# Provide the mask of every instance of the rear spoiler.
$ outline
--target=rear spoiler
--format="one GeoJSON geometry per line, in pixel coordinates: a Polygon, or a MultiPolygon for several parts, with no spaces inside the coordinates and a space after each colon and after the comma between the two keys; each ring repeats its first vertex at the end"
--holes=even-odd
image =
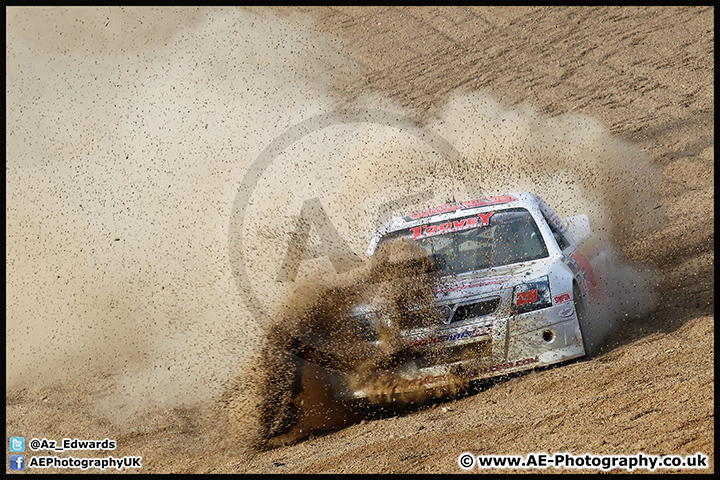
{"type": "Polygon", "coordinates": [[[590,227],[588,215],[584,214],[574,216],[561,219],[563,223],[566,227],[575,241],[577,245],[580,245],[593,235],[590,227]]]}

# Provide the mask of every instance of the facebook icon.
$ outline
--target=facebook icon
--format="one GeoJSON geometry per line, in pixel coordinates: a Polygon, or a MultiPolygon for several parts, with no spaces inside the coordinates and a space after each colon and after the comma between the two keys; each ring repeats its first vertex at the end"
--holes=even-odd
{"type": "Polygon", "coordinates": [[[10,465],[9,465],[11,470],[23,470],[25,462],[24,455],[10,455],[10,465]]]}

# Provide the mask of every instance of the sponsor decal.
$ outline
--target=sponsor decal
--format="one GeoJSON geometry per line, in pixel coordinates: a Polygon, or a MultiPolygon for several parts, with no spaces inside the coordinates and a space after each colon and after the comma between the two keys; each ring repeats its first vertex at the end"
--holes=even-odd
{"type": "Polygon", "coordinates": [[[480,213],[477,217],[470,217],[446,222],[438,224],[426,225],[415,227],[410,229],[413,234],[413,239],[425,238],[446,233],[461,231],[481,226],[485,226],[489,225],[489,219],[495,212],[480,213]]]}
{"type": "Polygon", "coordinates": [[[561,309],[559,312],[559,316],[564,318],[572,316],[574,312],[574,308],[570,307],[568,307],[561,309]]]}
{"type": "Polygon", "coordinates": [[[517,293],[516,305],[518,306],[530,303],[536,302],[538,298],[538,290],[536,289],[517,293]]]}
{"type": "Polygon", "coordinates": [[[571,301],[570,293],[566,292],[561,294],[560,294],[553,297],[553,304],[556,305],[566,303],[571,301]]]}
{"type": "Polygon", "coordinates": [[[482,286],[502,284],[508,281],[513,276],[509,276],[502,276],[467,280],[454,284],[446,288],[437,289],[437,293],[447,294],[449,293],[482,286]]]}
{"type": "Polygon", "coordinates": [[[515,362],[510,362],[494,365],[489,367],[485,367],[477,369],[473,372],[476,375],[481,375],[489,373],[502,371],[513,368],[526,365],[534,364],[539,362],[538,356],[519,360],[515,362]]]}
{"type": "Polygon", "coordinates": [[[491,325],[487,325],[459,332],[444,334],[437,337],[431,337],[418,339],[414,340],[409,343],[410,347],[415,347],[429,345],[449,341],[453,341],[466,338],[472,338],[490,334],[492,327],[491,325]]]}

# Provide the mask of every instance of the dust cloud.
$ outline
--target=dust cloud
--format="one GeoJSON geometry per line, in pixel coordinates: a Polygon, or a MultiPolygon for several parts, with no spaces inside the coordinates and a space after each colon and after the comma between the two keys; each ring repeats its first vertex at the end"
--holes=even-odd
{"type": "MultiPolygon", "coordinates": [[[[201,403],[222,393],[226,382],[258,355],[279,360],[262,347],[267,327],[247,313],[228,259],[227,232],[237,188],[251,163],[273,139],[302,120],[335,109],[339,103],[379,108],[413,118],[414,112],[378,95],[350,100],[335,89],[355,70],[335,43],[321,37],[304,18],[279,19],[263,11],[230,8],[8,8],[7,13],[6,309],[7,389],[113,373],[123,393],[96,406],[105,421],[126,422],[153,409],[201,403]]],[[[374,125],[341,125],[307,137],[277,159],[285,167],[267,173],[248,212],[248,267],[269,311],[279,311],[285,301],[291,313],[312,308],[313,295],[289,297],[293,289],[315,277],[321,287],[338,283],[336,274],[323,257],[302,265],[298,285],[279,285],[276,274],[287,244],[287,226],[307,198],[319,197],[338,231],[356,253],[363,253],[382,214],[431,206],[444,201],[526,190],[537,192],[563,217],[586,212],[606,249],[598,252],[593,261],[609,276],[608,289],[633,282],[632,303],[625,289],[612,290],[608,319],[636,315],[630,305],[651,309],[653,272],[624,264],[621,253],[626,241],[653,230],[664,218],[655,190],[658,174],[637,146],[616,137],[595,119],[573,113],[551,119],[525,105],[508,107],[483,94],[455,93],[436,118],[426,121],[422,127],[437,132],[460,152],[466,163],[453,166],[421,140],[397,129],[374,125]]],[[[355,300],[353,272],[341,281],[343,303],[355,300]]]]}
{"type": "MultiPolygon", "coordinates": [[[[439,119],[429,122],[424,127],[441,133],[461,154],[466,163],[459,167],[448,164],[390,129],[365,126],[362,145],[353,145],[351,138],[341,142],[344,150],[355,153],[331,166],[350,173],[348,181],[325,185],[327,203],[334,207],[335,217],[355,218],[357,225],[372,224],[378,207],[400,197],[412,199],[393,213],[432,206],[452,198],[461,199],[526,190],[537,193],[551,204],[561,217],[588,213],[594,234],[584,247],[597,277],[599,296],[589,307],[589,325],[585,332],[591,355],[603,349],[607,334],[622,324],[651,311],[658,304],[654,287],[660,279],[650,266],[628,264],[623,257],[621,247],[658,228],[665,216],[657,191],[659,172],[650,164],[648,156],[631,143],[613,136],[602,124],[586,116],[570,114],[551,119],[527,106],[507,107],[483,94],[457,94],[449,100],[439,119]],[[371,142],[366,140],[370,130],[373,134],[371,142]]],[[[330,263],[315,263],[287,294],[274,315],[284,325],[321,327],[308,343],[318,348],[318,338],[340,341],[345,345],[356,345],[359,340],[337,330],[345,312],[360,301],[358,291],[368,290],[368,276],[361,274],[349,278],[333,272],[330,263]]],[[[353,373],[359,381],[377,392],[380,400],[390,398],[381,391],[393,392],[398,386],[399,379],[387,377],[358,361],[356,367],[368,374],[353,373]]],[[[288,390],[281,401],[277,392],[266,394],[267,403],[274,408],[293,404],[292,396],[313,388],[328,389],[327,385],[300,387],[296,377],[294,390],[288,390]]],[[[308,356],[279,342],[271,343],[275,358],[286,356],[288,368],[302,372],[297,355],[308,356]]],[[[288,429],[303,416],[296,411],[281,428],[284,441],[290,441],[288,429]]],[[[352,241],[362,237],[366,246],[372,232],[341,230],[352,241]]],[[[281,335],[274,331],[273,338],[292,338],[302,343],[307,334],[286,332],[281,335]]],[[[275,378],[277,365],[266,360],[275,373],[268,372],[268,384],[284,384],[275,378]]],[[[419,392],[412,399],[421,403],[428,396],[419,392]]],[[[303,191],[306,196],[319,195],[319,189],[303,191]]],[[[402,322],[403,311],[399,311],[390,317],[402,322]]],[[[396,291],[394,300],[402,305],[402,293],[396,291]]],[[[307,427],[302,434],[295,430],[296,439],[308,435],[307,427]]],[[[456,392],[467,386],[459,378],[456,392]]],[[[399,115],[410,115],[405,109],[396,109],[399,115]]],[[[275,409],[274,421],[284,417],[275,409]]],[[[262,286],[265,291],[272,291],[272,284],[262,286]]],[[[415,272],[408,277],[416,280],[421,277],[415,272]]],[[[319,169],[327,169],[331,164],[320,164],[319,169]]],[[[316,364],[328,366],[322,358],[316,364]]],[[[272,436],[271,429],[265,429],[265,435],[272,436]]],[[[387,360],[376,352],[373,357],[387,360]]],[[[385,103],[383,109],[396,108],[385,103]]],[[[274,235],[262,237],[266,242],[274,235]]]]}
{"type": "Polygon", "coordinates": [[[660,274],[651,265],[630,265],[623,256],[623,247],[658,230],[666,220],[666,213],[660,197],[661,170],[650,163],[650,157],[633,143],[613,135],[603,124],[588,116],[570,113],[557,117],[547,117],[526,104],[509,108],[492,98],[479,93],[453,96],[444,108],[441,119],[433,126],[452,142],[468,161],[467,177],[479,178],[485,194],[501,194],[510,191],[533,191],[546,200],[561,218],[583,213],[588,214],[594,235],[584,246],[598,283],[598,298],[590,307],[591,328],[587,335],[590,339],[591,353],[599,352],[607,335],[622,323],[652,311],[658,303],[658,295],[654,288],[660,282],[660,274]]]}
{"type": "Polygon", "coordinates": [[[208,401],[253,343],[257,326],[245,311],[227,259],[227,227],[238,184],[252,160],[279,132],[314,112],[331,108],[326,75],[340,59],[334,49],[307,31],[308,22],[299,16],[291,23],[267,14],[234,8],[11,8],[7,9],[7,208],[6,212],[7,360],[6,380],[9,389],[109,374],[116,375],[123,391],[100,409],[111,420],[122,421],[156,408],[208,401]]]}
{"type": "MultiPolygon", "coordinates": [[[[433,396],[392,374],[393,369],[407,360],[412,353],[400,338],[400,330],[412,326],[437,327],[442,323],[432,307],[434,290],[438,285],[431,261],[421,246],[405,238],[384,243],[368,268],[358,268],[340,282],[336,278],[318,277],[296,282],[266,330],[266,334],[252,361],[247,363],[244,371],[229,383],[221,402],[228,412],[233,432],[241,446],[257,449],[263,449],[295,443],[314,431],[342,427],[363,418],[372,411],[334,399],[330,375],[340,374],[351,390],[362,388],[369,394],[370,404],[379,411],[397,400],[399,406],[419,406],[433,396]],[[346,316],[354,305],[381,304],[392,321],[373,328],[378,344],[367,342],[368,331],[358,322],[348,321],[346,316]],[[407,389],[407,394],[395,397],[401,388],[407,389]]],[[[457,387],[462,388],[462,380],[458,379],[457,387]]]]}

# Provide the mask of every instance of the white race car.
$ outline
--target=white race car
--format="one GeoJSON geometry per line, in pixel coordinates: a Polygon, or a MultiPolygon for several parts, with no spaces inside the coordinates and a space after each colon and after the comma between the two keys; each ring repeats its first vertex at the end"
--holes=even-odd
{"type": "MultiPolygon", "coordinates": [[[[378,254],[386,244],[401,238],[421,246],[433,266],[434,278],[429,320],[422,321],[420,313],[429,308],[421,302],[404,302],[405,314],[400,322],[379,294],[372,301],[352,306],[346,313],[346,320],[359,326],[364,340],[382,350],[382,330],[391,327],[395,337],[393,350],[401,360],[384,364],[394,379],[391,395],[424,388],[437,389],[455,384],[553,364],[584,356],[590,347],[584,343],[583,331],[587,307],[597,293],[591,265],[578,246],[592,235],[587,214],[560,219],[546,202],[532,192],[504,195],[453,203],[393,218],[382,226],[372,240],[367,254],[378,254]]],[[[352,379],[352,375],[335,374],[330,376],[335,397],[347,399],[368,397],[377,394],[377,385],[352,379]]]]}
{"type": "MultiPolygon", "coordinates": [[[[578,247],[592,236],[587,214],[560,219],[546,202],[533,193],[516,193],[448,204],[394,218],[381,226],[366,252],[374,259],[368,272],[352,285],[334,285],[309,298],[303,291],[304,307],[281,319],[268,331],[264,360],[267,377],[263,383],[268,394],[261,415],[266,424],[265,437],[296,438],[315,428],[330,426],[330,412],[359,406],[420,404],[428,398],[458,391],[475,381],[583,357],[588,351],[588,307],[597,300],[598,289],[590,263],[578,247]]],[[[337,425],[346,424],[348,417],[338,415],[337,425]]]]}

